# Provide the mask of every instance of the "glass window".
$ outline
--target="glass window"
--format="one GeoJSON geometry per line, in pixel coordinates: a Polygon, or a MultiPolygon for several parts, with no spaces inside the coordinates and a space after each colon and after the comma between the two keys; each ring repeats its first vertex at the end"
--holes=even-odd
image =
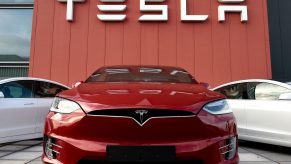
{"type": "Polygon", "coordinates": [[[236,84],[230,85],[220,88],[216,90],[215,91],[225,95],[227,98],[228,99],[248,99],[248,93],[246,87],[244,83],[239,83],[241,84],[236,84]]]}
{"type": "Polygon", "coordinates": [[[20,81],[10,82],[0,85],[0,89],[3,93],[4,94],[4,98],[34,98],[32,89],[33,83],[32,81],[27,81],[23,80],[25,81],[20,81]]]}
{"type": "Polygon", "coordinates": [[[257,83],[250,82],[252,83],[247,83],[247,87],[248,97],[249,99],[254,100],[256,99],[255,96],[256,98],[255,93],[257,83]]]}
{"type": "Polygon", "coordinates": [[[281,94],[287,93],[291,93],[291,90],[288,89],[280,86],[278,85],[267,83],[257,83],[255,90],[255,99],[258,100],[278,100],[281,94]]]}
{"type": "Polygon", "coordinates": [[[24,8],[20,6],[13,8],[14,5],[25,2],[34,2],[31,0],[0,0],[0,78],[17,77],[23,77],[28,76],[28,72],[30,51],[30,46],[32,26],[32,19],[33,11],[32,6],[24,8]],[[9,7],[2,4],[9,3],[9,7]]]}
{"type": "Polygon", "coordinates": [[[0,62],[29,62],[30,48],[31,35],[32,27],[32,18],[33,10],[31,9],[18,9],[0,8],[0,62]]]}
{"type": "Polygon", "coordinates": [[[36,84],[35,93],[36,97],[42,98],[51,97],[55,97],[55,95],[64,90],[67,90],[67,88],[63,87],[62,86],[47,82],[37,81],[36,84]]]}
{"type": "Polygon", "coordinates": [[[193,81],[192,76],[187,72],[183,70],[173,68],[169,68],[164,70],[160,68],[146,68],[142,67],[144,68],[109,68],[103,70],[99,70],[89,77],[89,79],[85,82],[159,82],[180,83],[196,83],[196,81],[193,81]]]}

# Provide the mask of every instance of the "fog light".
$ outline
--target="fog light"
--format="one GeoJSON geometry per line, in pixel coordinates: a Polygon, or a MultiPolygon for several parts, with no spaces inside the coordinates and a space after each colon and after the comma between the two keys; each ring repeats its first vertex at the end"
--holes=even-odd
{"type": "Polygon", "coordinates": [[[51,137],[45,136],[44,139],[44,147],[45,155],[50,159],[56,159],[57,155],[61,154],[60,153],[59,150],[63,148],[62,147],[56,144],[56,140],[55,139],[51,137]]]}
{"type": "Polygon", "coordinates": [[[235,157],[237,149],[237,137],[232,137],[224,141],[223,142],[223,143],[219,149],[221,153],[221,154],[224,158],[225,160],[229,160],[235,157]]]}

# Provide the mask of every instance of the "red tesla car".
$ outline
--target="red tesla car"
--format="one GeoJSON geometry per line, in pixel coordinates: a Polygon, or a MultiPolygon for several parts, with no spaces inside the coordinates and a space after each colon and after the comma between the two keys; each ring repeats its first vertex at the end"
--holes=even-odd
{"type": "Polygon", "coordinates": [[[154,163],[159,162],[163,163],[220,164],[238,163],[236,121],[223,95],[209,90],[202,83],[198,83],[192,76],[183,69],[174,67],[148,66],[112,66],[98,69],[87,80],[71,90],[64,91],[57,96],[46,119],[44,135],[44,152],[43,159],[44,163],[63,163],[67,164],[84,163],[154,163]]]}

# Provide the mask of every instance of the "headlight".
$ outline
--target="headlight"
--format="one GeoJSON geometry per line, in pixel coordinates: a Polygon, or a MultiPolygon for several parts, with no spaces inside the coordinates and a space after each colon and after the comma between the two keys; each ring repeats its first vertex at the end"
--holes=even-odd
{"type": "Polygon", "coordinates": [[[232,113],[232,111],[228,104],[226,100],[220,100],[213,102],[209,103],[203,107],[204,110],[212,114],[217,115],[232,113]]]}
{"type": "Polygon", "coordinates": [[[77,103],[72,101],[56,97],[54,100],[54,101],[50,110],[50,111],[59,113],[68,114],[69,114],[81,108],[77,103]]]}

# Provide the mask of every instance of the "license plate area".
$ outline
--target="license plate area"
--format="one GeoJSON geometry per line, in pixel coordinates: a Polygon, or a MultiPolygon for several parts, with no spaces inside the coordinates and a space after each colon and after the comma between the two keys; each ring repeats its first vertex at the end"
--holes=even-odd
{"type": "Polygon", "coordinates": [[[107,156],[106,160],[110,162],[139,162],[143,163],[162,162],[174,162],[176,159],[176,151],[175,146],[107,146],[107,156]]]}

